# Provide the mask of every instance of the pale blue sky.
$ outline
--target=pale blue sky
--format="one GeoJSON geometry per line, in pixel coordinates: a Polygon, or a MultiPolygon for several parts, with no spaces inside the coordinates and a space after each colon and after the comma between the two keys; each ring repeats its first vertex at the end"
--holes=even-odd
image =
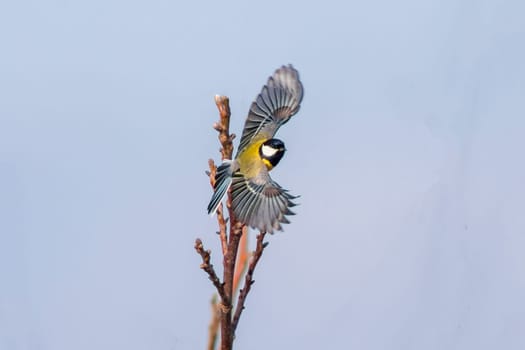
{"type": "Polygon", "coordinates": [[[525,193],[525,102],[525,5],[519,1],[400,1],[246,2],[106,1],[13,1],[0,4],[0,350],[205,349],[212,286],[202,272],[192,244],[197,236],[218,253],[215,223],[205,211],[211,193],[205,173],[208,157],[219,158],[216,134],[211,127],[218,115],[212,98],[216,93],[230,95],[233,115],[232,130],[240,135],[248,107],[270,74],[282,64],[292,63],[300,72],[306,92],[301,112],[278,133],[289,149],[272,178],[302,198],[290,225],[270,238],[235,339],[239,349],[525,349],[525,216],[523,212],[525,193]]]}

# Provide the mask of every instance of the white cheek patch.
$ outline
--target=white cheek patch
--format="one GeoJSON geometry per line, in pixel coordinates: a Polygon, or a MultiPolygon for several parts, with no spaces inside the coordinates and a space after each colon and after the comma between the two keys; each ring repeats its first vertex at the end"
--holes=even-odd
{"type": "Polygon", "coordinates": [[[261,150],[264,157],[271,157],[276,154],[278,150],[270,146],[266,145],[262,145],[262,149],[261,150]]]}

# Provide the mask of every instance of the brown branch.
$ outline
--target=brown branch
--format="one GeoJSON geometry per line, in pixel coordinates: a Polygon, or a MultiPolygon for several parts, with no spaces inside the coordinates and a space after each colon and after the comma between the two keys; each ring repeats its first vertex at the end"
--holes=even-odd
{"type": "MultiPolygon", "coordinates": [[[[242,229],[243,225],[240,223],[235,221],[233,216],[230,220],[230,231],[227,254],[224,257],[223,262],[224,268],[223,277],[225,294],[233,298],[233,283],[235,271],[235,266],[238,248],[241,236],[243,231],[242,229]]],[[[221,321],[221,350],[227,350],[231,349],[233,341],[232,314],[232,303],[230,298],[225,316],[221,321]]]]}
{"type": "Polygon", "coordinates": [[[235,334],[236,329],[242,312],[244,308],[244,304],[247,296],[251,288],[251,285],[255,282],[253,279],[253,274],[258,262],[262,255],[264,250],[268,244],[268,242],[264,242],[264,238],[267,232],[261,232],[257,237],[256,249],[254,252],[248,268],[247,272],[245,276],[245,282],[243,287],[240,291],[238,300],[232,323],[232,332],[235,334]]]}
{"type": "Polygon", "coordinates": [[[210,323],[208,329],[209,335],[208,339],[207,350],[215,350],[216,345],[218,337],[218,331],[220,323],[220,315],[218,302],[216,293],[214,294],[211,301],[211,311],[212,313],[210,323]]]}
{"type": "MultiPolygon", "coordinates": [[[[247,226],[242,226],[243,231],[240,239],[237,260],[235,264],[235,271],[233,283],[233,288],[232,301],[239,288],[239,284],[242,276],[247,266],[248,256],[247,233],[247,226]]],[[[208,345],[207,350],[214,350],[217,343],[218,334],[221,318],[221,314],[216,295],[214,295],[212,299],[212,314],[208,330],[209,337],[208,338],[208,345]]],[[[226,230],[226,223],[222,224],[219,222],[220,228],[226,230]]],[[[221,233],[221,242],[223,242],[223,236],[221,233]]],[[[225,248],[223,255],[227,250],[225,248]]]]}
{"type": "MultiPolygon", "coordinates": [[[[223,256],[223,283],[219,279],[210,263],[210,252],[204,250],[201,239],[196,240],[195,248],[202,258],[201,268],[208,273],[210,279],[216,288],[221,301],[214,300],[212,307],[213,312],[209,327],[208,349],[213,350],[216,344],[219,323],[221,328],[221,350],[231,350],[233,345],[234,333],[240,314],[236,317],[235,326],[233,326],[232,311],[233,307],[232,302],[246,265],[247,257],[247,248],[246,243],[247,227],[236,220],[232,205],[232,196],[229,190],[226,205],[228,212],[228,220],[224,216],[224,206],[220,204],[217,210],[217,217],[219,228],[219,234],[223,256]],[[240,245],[241,250],[239,257],[237,257],[240,245]],[[229,235],[227,230],[229,220],[229,235]]],[[[214,129],[218,131],[218,137],[222,147],[220,151],[223,160],[232,159],[234,134],[229,134],[230,114],[229,99],[225,96],[215,96],[215,100],[220,116],[219,121],[214,124],[214,129]]],[[[209,160],[209,174],[211,187],[215,187],[215,177],[217,168],[213,160],[209,160]]],[[[253,275],[253,270],[250,275],[253,275]]]]}
{"type": "Polygon", "coordinates": [[[224,96],[216,95],[215,97],[215,101],[220,114],[220,121],[214,124],[214,129],[219,132],[219,140],[222,146],[220,151],[223,159],[232,159],[233,148],[233,144],[232,142],[235,137],[235,134],[229,134],[229,128],[231,112],[230,113],[229,101],[228,97],[224,96]]]}
{"type": "Polygon", "coordinates": [[[212,264],[210,262],[210,256],[211,252],[208,250],[204,250],[202,242],[198,237],[195,242],[195,248],[197,252],[201,257],[203,262],[200,266],[201,270],[202,269],[208,274],[209,278],[212,282],[216,288],[219,295],[223,301],[228,299],[223,283],[220,282],[220,280],[216,274],[212,264]]]}
{"type": "MultiPolygon", "coordinates": [[[[219,233],[223,255],[223,261],[224,271],[222,289],[221,302],[218,306],[218,311],[221,327],[221,349],[226,350],[230,350],[233,342],[233,335],[231,324],[234,272],[239,241],[243,231],[242,226],[236,222],[233,211],[231,207],[231,190],[228,194],[227,206],[229,213],[230,229],[229,238],[227,232],[227,221],[224,217],[222,204],[220,204],[217,213],[217,218],[219,226],[219,233]]],[[[222,156],[222,160],[228,159],[232,159],[234,134],[229,134],[230,115],[229,99],[225,96],[220,96],[216,95],[215,100],[220,116],[219,122],[214,124],[214,129],[218,131],[218,137],[222,147],[220,151],[222,156]]],[[[211,159],[209,162],[210,173],[210,183],[214,188],[215,182],[216,167],[211,159]]],[[[216,330],[212,332],[210,327],[210,338],[216,330]]]]}
{"type": "Polygon", "coordinates": [[[239,247],[235,269],[234,279],[233,284],[233,290],[234,296],[239,289],[239,285],[242,277],[246,270],[247,264],[249,258],[248,247],[248,241],[247,237],[248,233],[248,229],[247,226],[243,226],[243,230],[241,238],[239,243],[239,247]]]}

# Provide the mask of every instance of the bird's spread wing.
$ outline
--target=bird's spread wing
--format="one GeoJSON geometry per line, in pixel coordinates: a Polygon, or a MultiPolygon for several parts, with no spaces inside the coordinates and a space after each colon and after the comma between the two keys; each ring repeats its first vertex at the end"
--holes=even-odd
{"type": "Polygon", "coordinates": [[[264,171],[255,178],[249,179],[239,173],[235,173],[233,177],[232,187],[232,204],[236,218],[241,222],[259,230],[271,233],[275,230],[282,230],[281,223],[290,223],[285,215],[294,215],[290,208],[297,205],[291,201],[297,197],[291,195],[271,179],[267,171],[264,171]]]}
{"type": "Polygon", "coordinates": [[[274,74],[270,77],[260,93],[252,104],[246,121],[238,150],[238,155],[248,144],[257,139],[268,139],[272,138],[280,126],[286,123],[292,116],[298,112],[303,96],[303,88],[299,78],[298,72],[290,65],[277,69],[274,74]]]}

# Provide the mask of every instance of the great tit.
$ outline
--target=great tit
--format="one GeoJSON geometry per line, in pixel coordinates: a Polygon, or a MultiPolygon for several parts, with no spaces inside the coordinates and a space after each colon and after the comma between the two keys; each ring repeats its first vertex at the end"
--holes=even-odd
{"type": "Polygon", "coordinates": [[[285,145],[281,140],[273,138],[279,128],[298,112],[303,96],[303,87],[300,81],[298,71],[289,64],[276,70],[250,107],[236,156],[234,160],[226,160],[217,168],[215,180],[214,192],[207,209],[209,214],[214,214],[231,185],[232,203],[232,208],[237,220],[256,229],[270,233],[276,230],[282,230],[281,223],[290,223],[285,215],[294,215],[290,208],[297,205],[291,201],[297,197],[291,195],[269,176],[269,171],[278,164],[285,152],[285,145]]]}

